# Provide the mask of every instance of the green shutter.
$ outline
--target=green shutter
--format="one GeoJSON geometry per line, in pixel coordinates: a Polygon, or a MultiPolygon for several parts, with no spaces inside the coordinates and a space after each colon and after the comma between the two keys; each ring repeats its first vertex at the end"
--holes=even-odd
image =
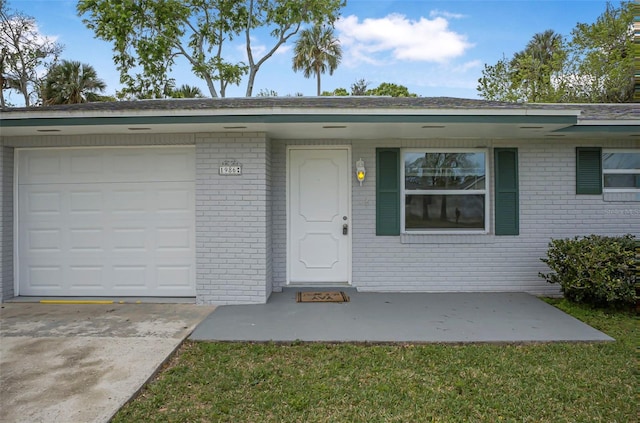
{"type": "Polygon", "coordinates": [[[376,170],[377,174],[376,181],[376,235],[381,236],[392,236],[400,234],[400,150],[396,148],[378,148],[376,151],[376,170]]]}
{"type": "Polygon", "coordinates": [[[576,147],[576,194],[593,195],[597,195],[602,194],[602,155],[601,148],[597,147],[576,147]]]}
{"type": "Polygon", "coordinates": [[[519,235],[519,193],[518,170],[518,151],[514,148],[497,148],[494,150],[495,172],[495,235],[519,235]]]}

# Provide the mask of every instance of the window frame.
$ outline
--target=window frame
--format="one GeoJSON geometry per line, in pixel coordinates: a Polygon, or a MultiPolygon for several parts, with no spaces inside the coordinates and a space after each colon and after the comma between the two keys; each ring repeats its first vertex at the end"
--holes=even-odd
{"type": "Polygon", "coordinates": [[[606,154],[623,153],[621,154],[630,153],[640,154],[640,149],[623,149],[610,148],[606,149],[602,149],[602,171],[601,169],[602,187],[603,193],[640,193],[640,188],[611,188],[605,186],[605,174],[634,174],[640,176],[640,169],[633,168],[627,169],[605,169],[604,164],[604,155],[606,154]]]}
{"type": "Polygon", "coordinates": [[[466,234],[470,235],[483,234],[488,234],[490,230],[491,175],[489,154],[490,152],[488,148],[434,148],[431,147],[427,148],[400,148],[400,233],[409,235],[414,234],[435,234],[439,235],[448,234],[466,234]],[[406,190],[405,169],[405,153],[470,153],[474,154],[479,153],[484,153],[485,179],[485,188],[482,190],[406,190]],[[480,229],[454,229],[450,228],[440,229],[426,229],[406,230],[406,195],[446,195],[448,194],[467,195],[484,195],[484,228],[480,229]]]}

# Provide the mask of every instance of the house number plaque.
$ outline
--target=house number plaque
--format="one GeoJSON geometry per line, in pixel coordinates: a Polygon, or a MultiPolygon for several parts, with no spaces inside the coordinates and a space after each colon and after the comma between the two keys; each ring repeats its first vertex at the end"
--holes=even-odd
{"type": "Polygon", "coordinates": [[[235,160],[228,160],[223,162],[219,169],[219,175],[242,175],[242,165],[235,160]]]}

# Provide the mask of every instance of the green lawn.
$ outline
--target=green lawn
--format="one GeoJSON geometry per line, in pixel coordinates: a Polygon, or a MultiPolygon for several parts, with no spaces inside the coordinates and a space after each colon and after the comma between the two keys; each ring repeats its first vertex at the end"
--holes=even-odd
{"type": "Polygon", "coordinates": [[[293,345],[187,342],[158,377],[116,415],[114,422],[428,422],[625,422],[638,421],[638,365],[636,359],[639,320],[631,314],[598,311],[557,300],[548,300],[563,310],[616,338],[617,342],[597,344],[563,343],[515,345],[396,345],[298,344],[293,345]]]}

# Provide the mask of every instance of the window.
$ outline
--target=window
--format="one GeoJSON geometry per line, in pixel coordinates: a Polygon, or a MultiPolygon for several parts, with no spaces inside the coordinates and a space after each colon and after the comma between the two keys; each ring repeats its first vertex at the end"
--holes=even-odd
{"type": "Polygon", "coordinates": [[[603,184],[605,192],[636,192],[640,191],[640,151],[636,150],[604,150],[602,156],[602,162],[603,184]]]}
{"type": "Polygon", "coordinates": [[[402,150],[401,168],[402,182],[402,225],[404,232],[464,231],[485,232],[487,227],[488,205],[487,198],[487,152],[483,150],[408,150],[402,150]]]}

